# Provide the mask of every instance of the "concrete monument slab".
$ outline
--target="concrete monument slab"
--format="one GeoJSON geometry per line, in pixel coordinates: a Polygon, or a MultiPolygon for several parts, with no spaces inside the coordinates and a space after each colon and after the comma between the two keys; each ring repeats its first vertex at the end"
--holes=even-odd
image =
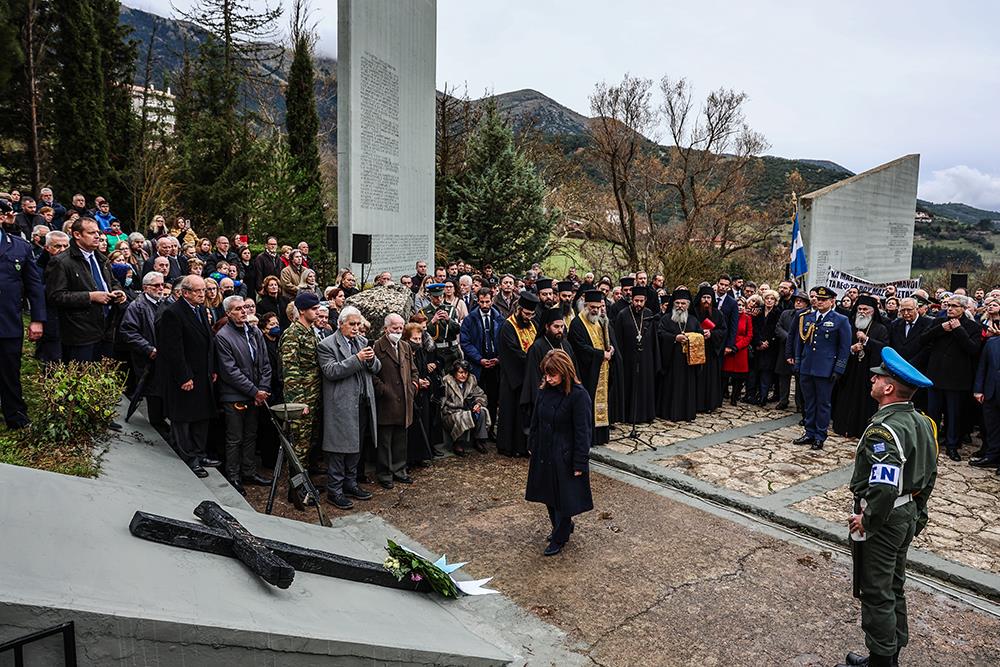
{"type": "Polygon", "coordinates": [[[372,235],[371,275],[389,269],[394,276],[413,271],[416,260],[434,260],[434,236],[436,0],[368,0],[362,1],[338,0],[338,262],[358,273],[361,267],[353,253],[352,235],[372,235]]]}
{"type": "Polygon", "coordinates": [[[873,282],[886,282],[910,277],[919,164],[919,155],[913,153],[803,196],[799,197],[799,217],[808,260],[809,285],[824,284],[831,268],[849,273],[873,282]]]}

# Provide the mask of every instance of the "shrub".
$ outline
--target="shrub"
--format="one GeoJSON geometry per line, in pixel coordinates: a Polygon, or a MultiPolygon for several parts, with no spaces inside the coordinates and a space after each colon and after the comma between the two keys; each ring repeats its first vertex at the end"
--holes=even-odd
{"type": "Polygon", "coordinates": [[[83,364],[76,362],[53,364],[32,368],[26,363],[22,379],[25,396],[28,400],[31,423],[26,429],[0,434],[0,462],[31,467],[80,476],[94,476],[99,468],[93,449],[108,433],[108,426],[116,415],[116,406],[121,397],[124,375],[115,361],[106,361],[83,364]]]}

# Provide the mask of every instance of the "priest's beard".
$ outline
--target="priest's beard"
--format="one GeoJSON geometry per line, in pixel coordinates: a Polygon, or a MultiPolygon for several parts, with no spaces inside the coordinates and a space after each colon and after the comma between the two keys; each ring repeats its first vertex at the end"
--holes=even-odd
{"type": "Polygon", "coordinates": [[[519,314],[517,314],[516,319],[519,328],[524,328],[529,325],[530,321],[525,319],[519,314]]]}
{"type": "Polygon", "coordinates": [[[551,342],[557,345],[563,340],[563,332],[555,333],[551,332],[547,332],[547,336],[551,342]]]}
{"type": "Polygon", "coordinates": [[[572,315],[573,310],[571,302],[561,302],[560,304],[561,312],[564,317],[567,316],[572,315]]]}
{"type": "Polygon", "coordinates": [[[671,314],[671,318],[673,322],[679,325],[682,329],[686,327],[688,319],[689,314],[687,310],[683,310],[674,309],[671,314]]]}
{"type": "Polygon", "coordinates": [[[606,326],[607,324],[607,320],[606,316],[602,316],[600,313],[594,314],[587,313],[586,317],[588,321],[592,324],[606,326]]]}
{"type": "Polygon", "coordinates": [[[712,306],[707,304],[699,304],[699,312],[702,318],[710,318],[712,313],[712,306]]]}
{"type": "Polygon", "coordinates": [[[862,330],[867,329],[872,322],[874,316],[868,315],[863,315],[859,313],[855,318],[855,325],[857,329],[862,330]]]}

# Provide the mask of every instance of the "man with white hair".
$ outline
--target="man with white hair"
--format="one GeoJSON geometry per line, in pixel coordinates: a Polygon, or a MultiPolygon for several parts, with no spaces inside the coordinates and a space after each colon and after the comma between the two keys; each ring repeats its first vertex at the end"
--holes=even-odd
{"type": "Polygon", "coordinates": [[[889,334],[878,310],[877,300],[871,294],[861,293],[855,301],[851,321],[853,339],[845,372],[835,384],[832,399],[832,426],[835,433],[850,437],[860,437],[877,408],[877,402],[870,396],[871,374],[869,370],[876,361],[880,361],[883,347],[888,344],[889,334]]]}
{"type": "Polygon", "coordinates": [[[161,271],[154,266],[157,258],[162,257],[166,258],[168,263],[168,269],[165,273],[166,279],[171,282],[184,274],[177,258],[171,255],[171,245],[177,241],[173,237],[165,236],[158,239],[156,243],[156,255],[148,258],[143,262],[142,269],[143,276],[147,273],[154,270],[161,271]]]}
{"type": "Polygon", "coordinates": [[[413,403],[419,380],[419,376],[409,343],[401,342],[405,322],[399,314],[391,313],[385,317],[383,334],[373,346],[376,359],[380,362],[380,370],[372,377],[377,407],[377,425],[376,474],[378,482],[383,488],[392,489],[395,481],[409,485],[412,481],[406,470],[407,456],[407,430],[413,422],[413,403]]]}
{"type": "MultiPolygon", "coordinates": [[[[700,367],[688,364],[687,347],[689,340],[688,334],[703,334],[700,319],[689,310],[692,299],[691,291],[679,286],[671,295],[669,315],[661,316],[657,326],[657,335],[665,377],[660,384],[661,390],[658,395],[657,416],[673,421],[693,421],[697,412],[696,389],[700,367]]],[[[634,372],[626,367],[624,373],[634,372]]]]}
{"type": "Polygon", "coordinates": [[[162,294],[165,281],[163,274],[153,270],[142,278],[142,293],[127,306],[119,327],[119,339],[127,348],[135,377],[142,378],[148,371],[143,390],[143,396],[146,400],[147,417],[150,424],[156,427],[165,426],[162,395],[156,373],[157,340],[156,317],[162,305],[162,294]]]}
{"type": "Polygon", "coordinates": [[[45,254],[45,242],[46,236],[50,231],[49,227],[45,225],[35,225],[32,230],[31,240],[32,254],[36,262],[45,254]]]}
{"type": "Polygon", "coordinates": [[[363,445],[370,434],[374,445],[378,444],[374,428],[377,423],[375,395],[373,379],[381,370],[381,363],[365,337],[359,334],[362,323],[361,312],[355,306],[346,306],[341,310],[338,320],[339,330],[316,345],[323,386],[323,434],[322,445],[328,468],[327,501],[339,509],[350,509],[354,504],[347,496],[362,500],[371,499],[371,493],[360,487],[357,480],[364,473],[363,445]]]}

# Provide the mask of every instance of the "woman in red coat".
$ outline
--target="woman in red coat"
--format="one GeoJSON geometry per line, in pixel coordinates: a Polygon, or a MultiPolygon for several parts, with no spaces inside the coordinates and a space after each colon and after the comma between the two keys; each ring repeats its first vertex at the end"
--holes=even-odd
{"type": "Polygon", "coordinates": [[[751,318],[746,312],[746,301],[741,297],[738,301],[738,321],[735,342],[735,351],[725,354],[722,368],[727,386],[731,383],[730,395],[732,405],[736,405],[749,371],[748,351],[753,335],[751,318]]]}

